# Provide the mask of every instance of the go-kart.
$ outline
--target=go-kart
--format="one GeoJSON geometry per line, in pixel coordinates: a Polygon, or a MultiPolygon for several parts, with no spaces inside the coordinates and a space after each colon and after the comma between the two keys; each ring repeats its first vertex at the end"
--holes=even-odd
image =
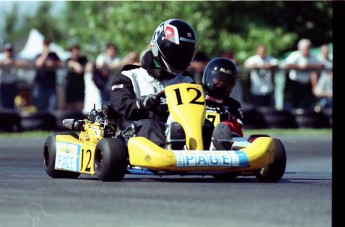
{"type": "Polygon", "coordinates": [[[136,128],[133,123],[124,129],[118,127],[119,122],[115,119],[110,119],[107,111],[92,109],[86,119],[64,119],[63,124],[71,131],[63,132],[57,132],[47,137],[43,148],[44,165],[46,173],[53,178],[77,178],[82,174],[94,175],[102,181],[121,181],[126,174],[171,175],[199,175],[204,176],[209,175],[222,180],[230,180],[240,176],[255,176],[259,182],[278,182],[284,174],[286,165],[286,154],[284,146],[280,140],[266,135],[251,135],[248,139],[238,136],[234,136],[228,141],[221,141],[230,143],[232,148],[217,150],[212,144],[212,139],[205,134],[204,126],[206,122],[211,122],[212,126],[216,126],[220,122],[219,113],[206,111],[206,104],[202,87],[198,84],[183,83],[167,86],[164,90],[164,94],[161,98],[173,122],[178,123],[183,128],[183,136],[176,139],[167,140],[167,146],[159,146],[145,137],[136,136],[136,128]],[[175,143],[179,146],[168,146],[175,143]],[[209,139],[209,143],[204,142],[209,139]]]}

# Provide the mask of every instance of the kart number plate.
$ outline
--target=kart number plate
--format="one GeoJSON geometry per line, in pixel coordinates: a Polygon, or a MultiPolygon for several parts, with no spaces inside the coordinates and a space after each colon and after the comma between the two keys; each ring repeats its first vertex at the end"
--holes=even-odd
{"type": "Polygon", "coordinates": [[[79,171],[80,155],[80,146],[81,145],[62,142],[56,142],[56,152],[55,169],[60,169],[73,171],[77,172],[79,171]]]}
{"type": "Polygon", "coordinates": [[[219,151],[221,150],[214,151],[203,151],[199,152],[183,150],[179,150],[177,151],[173,151],[175,155],[176,159],[176,167],[202,167],[213,166],[236,167],[248,167],[248,158],[246,154],[242,151],[219,151]]]}

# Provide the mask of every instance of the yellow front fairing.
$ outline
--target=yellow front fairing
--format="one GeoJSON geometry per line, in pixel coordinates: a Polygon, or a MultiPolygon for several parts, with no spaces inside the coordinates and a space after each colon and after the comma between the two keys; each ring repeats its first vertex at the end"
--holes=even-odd
{"type": "Polygon", "coordinates": [[[167,100],[169,111],[173,121],[178,122],[183,128],[185,132],[186,136],[186,145],[188,149],[193,150],[203,150],[202,127],[204,123],[205,117],[205,100],[203,91],[201,85],[195,84],[182,83],[182,84],[171,85],[165,88],[165,93],[167,100]]]}
{"type": "Polygon", "coordinates": [[[130,165],[145,167],[152,170],[173,171],[184,171],[203,172],[222,171],[226,172],[231,171],[249,171],[259,169],[272,163],[274,155],[274,143],[272,138],[268,137],[262,137],[258,138],[249,146],[240,150],[171,150],[163,149],[144,137],[135,137],[130,139],[128,145],[130,161],[130,165]]]}

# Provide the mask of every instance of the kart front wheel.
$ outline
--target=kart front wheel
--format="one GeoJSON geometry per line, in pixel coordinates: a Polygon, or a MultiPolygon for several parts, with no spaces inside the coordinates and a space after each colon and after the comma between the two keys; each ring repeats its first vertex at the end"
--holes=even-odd
{"type": "Polygon", "coordinates": [[[276,182],[280,180],[284,174],[285,173],[286,163],[286,152],[283,143],[278,139],[273,138],[275,147],[274,152],[274,158],[273,163],[257,171],[255,175],[258,180],[262,182],[276,182]]]}
{"type": "Polygon", "coordinates": [[[123,178],[126,171],[128,162],[127,159],[127,154],[126,149],[122,140],[118,138],[106,138],[99,141],[95,149],[94,163],[94,167],[97,177],[102,181],[121,181],[123,178]]]}
{"type": "Polygon", "coordinates": [[[53,178],[72,178],[72,179],[80,177],[80,173],[76,172],[57,170],[55,170],[56,147],[56,135],[70,135],[76,138],[78,138],[78,136],[74,133],[65,132],[67,133],[60,132],[62,133],[55,133],[47,137],[45,142],[43,151],[44,165],[45,170],[48,175],[53,178]]]}

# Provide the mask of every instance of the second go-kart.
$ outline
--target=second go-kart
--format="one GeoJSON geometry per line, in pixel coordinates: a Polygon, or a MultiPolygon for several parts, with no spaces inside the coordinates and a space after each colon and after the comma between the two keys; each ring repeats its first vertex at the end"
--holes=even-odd
{"type": "Polygon", "coordinates": [[[134,124],[122,130],[119,129],[117,119],[110,119],[104,111],[92,109],[86,119],[65,119],[63,123],[71,132],[57,132],[47,137],[44,145],[43,154],[45,171],[51,178],[76,178],[83,174],[94,175],[102,181],[121,181],[126,174],[175,175],[210,175],[217,179],[228,180],[241,176],[255,176],[259,182],[278,182],[284,174],[286,165],[286,154],[284,146],[280,140],[266,135],[252,135],[247,140],[243,137],[235,136],[228,140],[231,145],[230,149],[217,149],[211,145],[213,141],[205,132],[204,127],[205,123],[212,119],[212,127],[219,123],[219,113],[209,113],[207,110],[202,85],[184,83],[167,86],[164,91],[165,97],[160,99],[166,100],[167,110],[171,120],[183,128],[183,136],[176,139],[167,140],[167,146],[161,147],[144,137],[136,136],[134,124]],[[172,147],[171,144],[178,144],[172,147]]]}

